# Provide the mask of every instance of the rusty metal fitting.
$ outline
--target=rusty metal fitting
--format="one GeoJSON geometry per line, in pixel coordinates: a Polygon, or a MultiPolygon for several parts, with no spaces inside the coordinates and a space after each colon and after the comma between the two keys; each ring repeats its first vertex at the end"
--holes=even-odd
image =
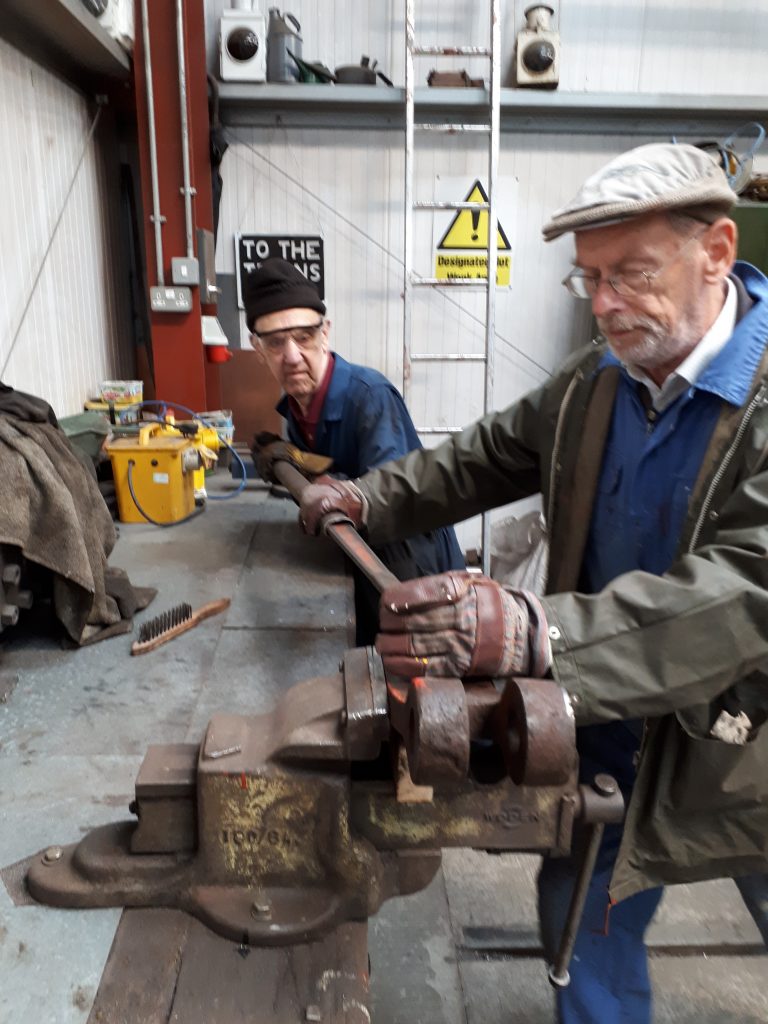
{"type": "Polygon", "coordinates": [[[469,770],[470,734],[468,707],[463,683],[457,679],[429,677],[411,680],[406,704],[408,716],[408,731],[404,738],[412,780],[419,785],[433,785],[441,783],[453,783],[466,779],[469,770]]]}
{"type": "Polygon", "coordinates": [[[563,785],[569,780],[576,767],[576,744],[575,721],[564,691],[558,684],[550,680],[536,679],[515,679],[508,682],[499,703],[494,726],[494,737],[502,749],[508,773],[515,783],[529,785],[563,785]]]}
{"type": "Polygon", "coordinates": [[[251,905],[251,916],[258,919],[264,920],[270,918],[272,914],[272,908],[270,900],[263,896],[258,896],[253,901],[251,905]]]}
{"type": "Polygon", "coordinates": [[[374,760],[378,755],[382,742],[389,736],[389,721],[387,709],[387,693],[383,665],[373,647],[352,649],[346,652],[342,665],[345,699],[345,707],[340,711],[339,720],[345,732],[345,745],[351,760],[374,760]]]}
{"type": "Polygon", "coordinates": [[[594,789],[599,795],[608,797],[616,794],[618,790],[618,785],[615,779],[606,773],[598,773],[594,778],[592,784],[594,789]]]}
{"type": "Polygon", "coordinates": [[[624,800],[616,780],[611,776],[605,773],[598,773],[593,780],[592,785],[579,785],[579,809],[576,816],[584,822],[594,824],[601,823],[606,824],[622,822],[624,815],[624,800]]]}

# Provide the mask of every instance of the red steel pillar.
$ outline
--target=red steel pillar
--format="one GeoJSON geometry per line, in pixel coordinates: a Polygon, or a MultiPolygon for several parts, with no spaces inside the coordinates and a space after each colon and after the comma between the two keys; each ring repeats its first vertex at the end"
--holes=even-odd
{"type": "MultiPolygon", "coordinates": [[[[181,123],[176,16],[176,0],[148,0],[149,26],[157,148],[160,212],[165,219],[162,229],[163,267],[166,285],[172,285],[171,257],[186,256],[186,244],[181,123]]],[[[218,367],[207,362],[201,338],[201,314],[215,315],[215,307],[201,307],[199,288],[192,287],[192,312],[179,314],[150,312],[151,340],[157,398],[183,404],[197,411],[216,408],[221,404],[218,367]]],[[[204,0],[183,0],[186,52],[187,105],[190,142],[191,186],[197,191],[192,200],[194,228],[213,228],[205,42],[204,0]]],[[[152,194],[149,127],[145,72],[142,9],[141,0],[135,0],[134,84],[140,160],[146,267],[149,287],[155,284],[157,262],[152,214],[152,194]]],[[[195,238],[195,255],[199,257],[195,238]]]]}

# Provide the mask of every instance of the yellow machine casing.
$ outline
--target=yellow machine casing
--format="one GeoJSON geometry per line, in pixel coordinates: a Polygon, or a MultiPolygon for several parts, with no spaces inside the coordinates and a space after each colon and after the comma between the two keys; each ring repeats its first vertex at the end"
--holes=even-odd
{"type": "Polygon", "coordinates": [[[193,512],[195,507],[194,486],[194,473],[200,461],[195,445],[185,437],[169,433],[159,424],[148,424],[141,427],[137,437],[115,439],[105,446],[112,463],[120,521],[130,523],[144,523],[148,521],[140,511],[130,492],[128,477],[130,467],[132,485],[138,503],[149,518],[162,523],[176,522],[193,512]]]}

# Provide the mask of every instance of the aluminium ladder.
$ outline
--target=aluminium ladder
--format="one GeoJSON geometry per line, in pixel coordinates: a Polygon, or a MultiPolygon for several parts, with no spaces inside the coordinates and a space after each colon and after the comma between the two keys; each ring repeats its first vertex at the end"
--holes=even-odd
{"type": "MultiPolygon", "coordinates": [[[[404,205],[405,209],[404,237],[403,393],[407,405],[410,397],[411,367],[415,362],[481,362],[484,367],[484,415],[491,410],[493,402],[497,244],[498,219],[496,197],[496,182],[498,174],[500,127],[500,0],[490,0],[490,48],[470,47],[420,47],[415,44],[414,19],[414,0],[406,0],[405,102],[406,108],[404,205]],[[488,135],[488,202],[455,202],[413,201],[414,141],[417,132],[479,132],[488,135]],[[475,278],[455,278],[448,280],[421,276],[413,273],[413,212],[424,210],[464,210],[488,212],[487,276],[484,286],[475,278]],[[458,124],[414,123],[414,56],[471,56],[488,58],[490,66],[488,123],[458,124]],[[411,348],[413,289],[418,288],[475,288],[479,286],[486,289],[485,346],[483,355],[456,353],[445,354],[413,352],[411,348]]],[[[490,514],[484,513],[482,519],[482,569],[487,575],[490,570],[490,514]]],[[[449,434],[459,432],[461,427],[416,426],[419,434],[449,434]]]]}

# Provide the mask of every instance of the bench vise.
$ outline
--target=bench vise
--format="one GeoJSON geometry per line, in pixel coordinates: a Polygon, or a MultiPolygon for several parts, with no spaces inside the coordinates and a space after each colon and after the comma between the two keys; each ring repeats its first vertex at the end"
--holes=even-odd
{"type": "MultiPolygon", "coordinates": [[[[67,907],[156,906],[184,909],[229,940],[252,945],[287,945],[317,939],[346,921],[362,921],[374,914],[385,899],[423,889],[439,869],[441,847],[469,847],[492,851],[534,851],[558,856],[569,853],[576,822],[592,831],[582,871],[587,884],[604,823],[622,820],[623,800],[613,779],[601,775],[591,787],[578,784],[574,719],[563,690],[552,681],[519,679],[500,685],[434,678],[387,682],[379,656],[371,647],[347,651],[337,674],[303,681],[287,691],[271,713],[255,716],[215,715],[201,743],[150,747],[136,780],[135,820],[99,827],[74,846],[48,848],[34,860],[27,877],[28,889],[38,902],[67,907]]],[[[553,977],[567,980],[568,948],[553,977]]],[[[569,927],[574,934],[581,908],[575,906],[569,927]]]]}

